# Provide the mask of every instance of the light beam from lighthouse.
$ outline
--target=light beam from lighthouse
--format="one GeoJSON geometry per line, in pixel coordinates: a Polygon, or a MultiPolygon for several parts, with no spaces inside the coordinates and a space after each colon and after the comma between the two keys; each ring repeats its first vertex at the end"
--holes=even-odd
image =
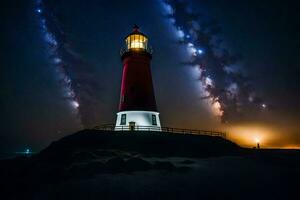
{"type": "Polygon", "coordinates": [[[161,131],[161,126],[159,116],[157,109],[151,73],[151,67],[152,51],[148,44],[148,37],[144,34],[140,32],[139,27],[135,25],[132,32],[125,39],[126,44],[125,48],[121,49],[121,57],[123,68],[120,99],[119,107],[119,111],[117,114],[116,126],[115,130],[144,130],[161,131]]]}

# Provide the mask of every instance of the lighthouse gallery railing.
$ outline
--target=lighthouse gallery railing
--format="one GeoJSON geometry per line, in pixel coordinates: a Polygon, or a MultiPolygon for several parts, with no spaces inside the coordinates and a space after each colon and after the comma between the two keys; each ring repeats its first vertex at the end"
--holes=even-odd
{"type": "MultiPolygon", "coordinates": [[[[132,51],[133,50],[128,49],[128,47],[127,46],[123,46],[120,50],[120,54],[121,56],[125,53],[132,51]]],[[[153,52],[153,50],[151,46],[147,46],[143,49],[139,51],[144,51],[150,54],[154,53],[153,52]]]]}
{"type": "Polygon", "coordinates": [[[136,126],[135,125],[134,130],[130,130],[130,127],[128,126],[116,126],[113,124],[107,124],[105,125],[93,127],[95,128],[93,129],[100,130],[115,131],[120,132],[125,131],[123,132],[140,131],[160,131],[164,133],[186,134],[199,135],[215,136],[219,137],[226,138],[226,134],[225,132],[215,131],[203,130],[189,129],[185,129],[169,127],[163,127],[143,126],[136,126]]]}

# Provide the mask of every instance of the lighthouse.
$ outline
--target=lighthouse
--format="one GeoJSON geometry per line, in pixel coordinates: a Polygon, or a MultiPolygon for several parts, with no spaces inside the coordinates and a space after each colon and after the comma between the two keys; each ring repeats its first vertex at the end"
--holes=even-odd
{"type": "Polygon", "coordinates": [[[125,37],[125,47],[121,49],[122,71],[122,77],[120,97],[119,110],[116,121],[115,130],[143,130],[160,131],[161,127],[158,110],[157,109],[151,72],[151,68],[152,50],[148,44],[148,38],[145,34],[141,33],[138,26],[134,26],[132,33],[125,37]]]}

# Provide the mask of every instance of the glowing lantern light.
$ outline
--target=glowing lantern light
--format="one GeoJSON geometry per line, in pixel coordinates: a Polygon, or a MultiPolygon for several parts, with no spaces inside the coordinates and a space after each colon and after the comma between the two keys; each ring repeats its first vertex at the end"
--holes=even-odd
{"type": "Polygon", "coordinates": [[[134,27],[134,29],[133,33],[132,33],[126,37],[125,42],[126,40],[126,46],[128,50],[147,50],[148,38],[143,34],[138,31],[138,27],[134,27]]]}

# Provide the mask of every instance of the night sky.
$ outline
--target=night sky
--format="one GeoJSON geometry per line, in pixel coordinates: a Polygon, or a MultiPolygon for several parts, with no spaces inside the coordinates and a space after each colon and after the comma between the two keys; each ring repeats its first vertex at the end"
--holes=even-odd
{"type": "MultiPolygon", "coordinates": [[[[240,71],[243,75],[242,84],[250,84],[251,92],[246,91],[239,98],[255,93],[256,103],[248,104],[241,100],[238,110],[227,109],[220,115],[209,99],[203,97],[199,76],[199,70],[192,64],[187,42],[182,42],[178,36],[178,23],[188,24],[190,19],[182,18],[180,13],[176,12],[176,23],[166,8],[166,3],[160,0],[139,1],[135,0],[125,1],[73,0],[68,1],[48,0],[30,0],[24,1],[6,0],[1,2],[1,43],[0,104],[1,114],[0,153],[18,151],[27,148],[39,150],[55,140],[80,129],[108,123],[114,123],[118,106],[122,68],[119,51],[124,44],[123,38],[131,32],[134,24],[138,24],[143,32],[148,35],[150,43],[154,50],[152,68],[156,98],[163,126],[186,128],[223,130],[228,132],[231,139],[244,146],[253,146],[255,137],[260,138],[262,147],[280,147],[285,148],[300,147],[300,120],[299,57],[299,20],[298,11],[293,1],[223,0],[187,0],[186,8],[190,12],[197,13],[195,22],[199,24],[206,20],[212,20],[222,28],[217,38],[223,40],[223,48],[238,56],[238,61],[232,64],[234,69],[240,71]],[[48,31],[56,37],[55,41],[45,38],[48,31]],[[59,71],[58,65],[63,66],[64,72],[59,71]],[[40,23],[44,20],[47,28],[40,23]],[[38,10],[42,1],[42,10],[38,10]]],[[[223,79],[228,81],[228,77],[212,68],[217,61],[208,57],[206,66],[211,78],[219,88],[214,96],[222,95],[223,79]]],[[[209,51],[204,48],[203,57],[209,51]]],[[[232,105],[232,99],[228,104],[232,105]]]]}

